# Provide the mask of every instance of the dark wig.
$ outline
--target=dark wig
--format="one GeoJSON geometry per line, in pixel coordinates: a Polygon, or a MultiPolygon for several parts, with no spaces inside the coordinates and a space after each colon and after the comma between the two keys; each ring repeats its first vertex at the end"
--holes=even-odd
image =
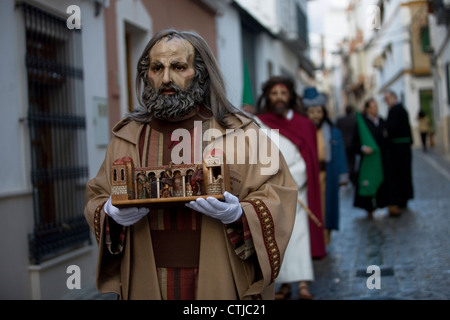
{"type": "Polygon", "coordinates": [[[256,108],[260,114],[270,112],[269,107],[270,109],[270,104],[269,95],[272,88],[276,85],[281,84],[286,86],[289,92],[289,100],[288,104],[290,109],[294,109],[295,111],[300,112],[300,100],[296,92],[294,79],[284,76],[275,76],[268,79],[262,86],[262,95],[258,99],[256,103],[256,108]]]}

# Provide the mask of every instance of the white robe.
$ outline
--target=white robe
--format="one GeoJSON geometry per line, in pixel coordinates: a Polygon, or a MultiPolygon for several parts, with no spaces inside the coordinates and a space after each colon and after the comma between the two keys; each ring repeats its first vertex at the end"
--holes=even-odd
{"type": "MultiPolygon", "coordinates": [[[[277,283],[285,283],[303,281],[314,281],[314,275],[311,253],[308,216],[306,212],[298,202],[293,231],[285,253],[280,272],[276,280],[277,283]]],[[[292,176],[299,187],[298,196],[303,203],[308,207],[307,192],[307,179],[306,164],[297,147],[287,138],[263,124],[259,118],[255,117],[256,121],[260,124],[262,129],[266,129],[268,135],[275,142],[282,153],[290,169],[292,176]]]]}

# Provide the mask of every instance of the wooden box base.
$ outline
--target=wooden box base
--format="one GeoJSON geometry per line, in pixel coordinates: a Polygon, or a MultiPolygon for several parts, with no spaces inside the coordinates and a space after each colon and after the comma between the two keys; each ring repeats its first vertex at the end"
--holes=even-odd
{"type": "Polygon", "coordinates": [[[150,208],[174,206],[189,202],[197,199],[198,198],[202,198],[213,197],[220,200],[224,199],[223,195],[202,195],[200,196],[174,197],[162,198],[149,198],[145,199],[123,200],[112,200],[112,205],[120,208],[123,207],[148,207],[150,208]]]}

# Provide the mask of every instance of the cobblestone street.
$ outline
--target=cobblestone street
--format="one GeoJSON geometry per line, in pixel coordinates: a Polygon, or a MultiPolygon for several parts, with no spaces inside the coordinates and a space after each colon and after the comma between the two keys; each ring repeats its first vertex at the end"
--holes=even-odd
{"type": "Polygon", "coordinates": [[[432,151],[425,153],[416,148],[413,154],[413,178],[415,193],[415,198],[409,202],[407,211],[400,217],[389,217],[384,209],[376,211],[372,220],[367,219],[365,211],[352,206],[354,188],[341,189],[341,215],[340,230],[332,233],[331,243],[328,248],[328,255],[322,260],[314,262],[316,280],[309,287],[316,300],[395,299],[430,300],[446,300],[450,298],[450,248],[449,244],[450,170],[450,161],[432,151]],[[368,289],[366,282],[371,273],[366,272],[369,265],[378,265],[381,270],[381,289],[368,289]]]}

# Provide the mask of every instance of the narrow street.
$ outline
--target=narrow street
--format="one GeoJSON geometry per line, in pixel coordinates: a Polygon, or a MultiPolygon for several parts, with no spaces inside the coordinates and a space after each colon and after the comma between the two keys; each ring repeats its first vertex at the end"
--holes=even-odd
{"type": "Polygon", "coordinates": [[[314,261],[315,279],[310,288],[315,300],[358,300],[363,299],[404,300],[448,300],[450,296],[450,248],[449,244],[450,228],[449,210],[450,206],[450,160],[438,155],[432,150],[427,154],[416,148],[413,153],[413,177],[415,198],[409,202],[407,211],[400,217],[389,217],[384,209],[377,210],[372,220],[367,219],[365,211],[352,207],[353,195],[353,188],[341,189],[341,215],[340,230],[332,233],[331,243],[328,248],[328,255],[323,260],[314,261]],[[380,267],[380,288],[368,289],[367,280],[373,274],[366,269],[372,264],[380,267]]]}

